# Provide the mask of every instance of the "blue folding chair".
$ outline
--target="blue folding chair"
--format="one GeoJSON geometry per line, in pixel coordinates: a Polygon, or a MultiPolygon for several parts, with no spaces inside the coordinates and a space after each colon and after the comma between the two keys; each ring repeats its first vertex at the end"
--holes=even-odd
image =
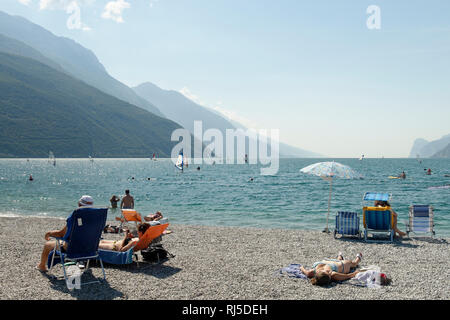
{"type": "Polygon", "coordinates": [[[389,235],[390,242],[393,242],[394,235],[393,222],[393,216],[392,212],[389,207],[363,207],[364,240],[369,241],[368,235],[371,233],[385,233],[389,235]]]}
{"type": "Polygon", "coordinates": [[[422,234],[429,234],[432,238],[435,234],[434,227],[434,222],[433,217],[434,219],[433,207],[430,205],[411,205],[409,209],[409,219],[406,225],[407,229],[406,231],[409,237],[409,233],[422,234]]]}
{"type": "MultiPolygon", "coordinates": [[[[363,211],[364,241],[379,241],[377,240],[369,240],[369,234],[382,233],[389,235],[389,241],[393,242],[395,232],[393,228],[393,214],[390,207],[376,207],[364,206],[363,211]]],[[[363,199],[365,201],[390,201],[391,197],[391,194],[387,193],[365,192],[363,199]]]]}
{"type": "Polygon", "coordinates": [[[343,236],[347,235],[352,236],[358,236],[359,240],[361,237],[361,232],[359,227],[360,223],[358,213],[354,212],[345,212],[339,211],[336,216],[336,224],[334,232],[334,238],[337,238],[337,234],[341,234],[343,236]]]}
{"type": "MultiPolygon", "coordinates": [[[[98,247],[104,227],[105,227],[107,216],[107,208],[92,208],[79,208],[75,210],[67,220],[67,231],[63,238],[55,238],[56,242],[55,249],[50,252],[47,263],[49,270],[57,263],[61,263],[66,283],[69,288],[69,278],[66,271],[66,266],[67,260],[74,262],[87,261],[86,270],[89,266],[90,259],[98,259],[101,265],[104,281],[106,277],[102,261],[98,253],[98,247]],[[68,244],[64,250],[62,241],[68,244]]],[[[101,282],[98,280],[94,281],[88,282],[82,284],[96,283],[101,282]]]]}

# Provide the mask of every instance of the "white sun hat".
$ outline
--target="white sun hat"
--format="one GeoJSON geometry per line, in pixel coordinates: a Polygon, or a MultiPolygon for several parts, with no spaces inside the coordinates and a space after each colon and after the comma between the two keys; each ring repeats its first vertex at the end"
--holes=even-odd
{"type": "Polygon", "coordinates": [[[88,195],[84,195],[79,199],[78,203],[81,205],[79,206],[92,206],[94,202],[92,197],[88,195]]]}

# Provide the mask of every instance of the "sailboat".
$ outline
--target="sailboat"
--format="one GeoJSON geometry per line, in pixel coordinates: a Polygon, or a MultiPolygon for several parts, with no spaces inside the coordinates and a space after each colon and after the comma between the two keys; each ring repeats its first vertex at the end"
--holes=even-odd
{"type": "Polygon", "coordinates": [[[90,155],[89,157],[89,161],[93,163],[94,161],[94,160],[90,155]]]}
{"type": "Polygon", "coordinates": [[[178,156],[177,162],[176,162],[175,166],[182,171],[183,171],[184,164],[183,153],[181,150],[178,156]]]}
{"type": "Polygon", "coordinates": [[[364,154],[358,159],[361,161],[364,159],[364,154]]]}
{"type": "Polygon", "coordinates": [[[56,166],[56,159],[52,151],[49,151],[49,157],[48,162],[53,164],[53,166],[56,166]]]}

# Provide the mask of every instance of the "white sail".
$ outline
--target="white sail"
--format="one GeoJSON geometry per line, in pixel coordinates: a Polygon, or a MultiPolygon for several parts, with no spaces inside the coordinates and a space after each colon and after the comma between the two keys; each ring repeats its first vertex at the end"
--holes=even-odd
{"type": "Polygon", "coordinates": [[[178,169],[183,170],[183,153],[180,153],[178,157],[177,161],[175,165],[178,169]]]}
{"type": "Polygon", "coordinates": [[[49,151],[49,157],[48,162],[53,164],[55,167],[56,163],[56,159],[52,151],[49,151]]]}

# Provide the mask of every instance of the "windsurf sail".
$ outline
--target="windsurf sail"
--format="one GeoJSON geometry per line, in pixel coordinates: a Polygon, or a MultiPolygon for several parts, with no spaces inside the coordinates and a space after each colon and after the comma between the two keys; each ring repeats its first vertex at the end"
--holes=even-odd
{"type": "Polygon", "coordinates": [[[175,165],[178,169],[183,170],[184,162],[183,156],[183,152],[181,151],[178,156],[178,157],[177,161],[175,165]]]}
{"type": "Polygon", "coordinates": [[[49,151],[49,157],[48,162],[53,164],[55,167],[56,163],[56,159],[52,151],[49,151]]]}

